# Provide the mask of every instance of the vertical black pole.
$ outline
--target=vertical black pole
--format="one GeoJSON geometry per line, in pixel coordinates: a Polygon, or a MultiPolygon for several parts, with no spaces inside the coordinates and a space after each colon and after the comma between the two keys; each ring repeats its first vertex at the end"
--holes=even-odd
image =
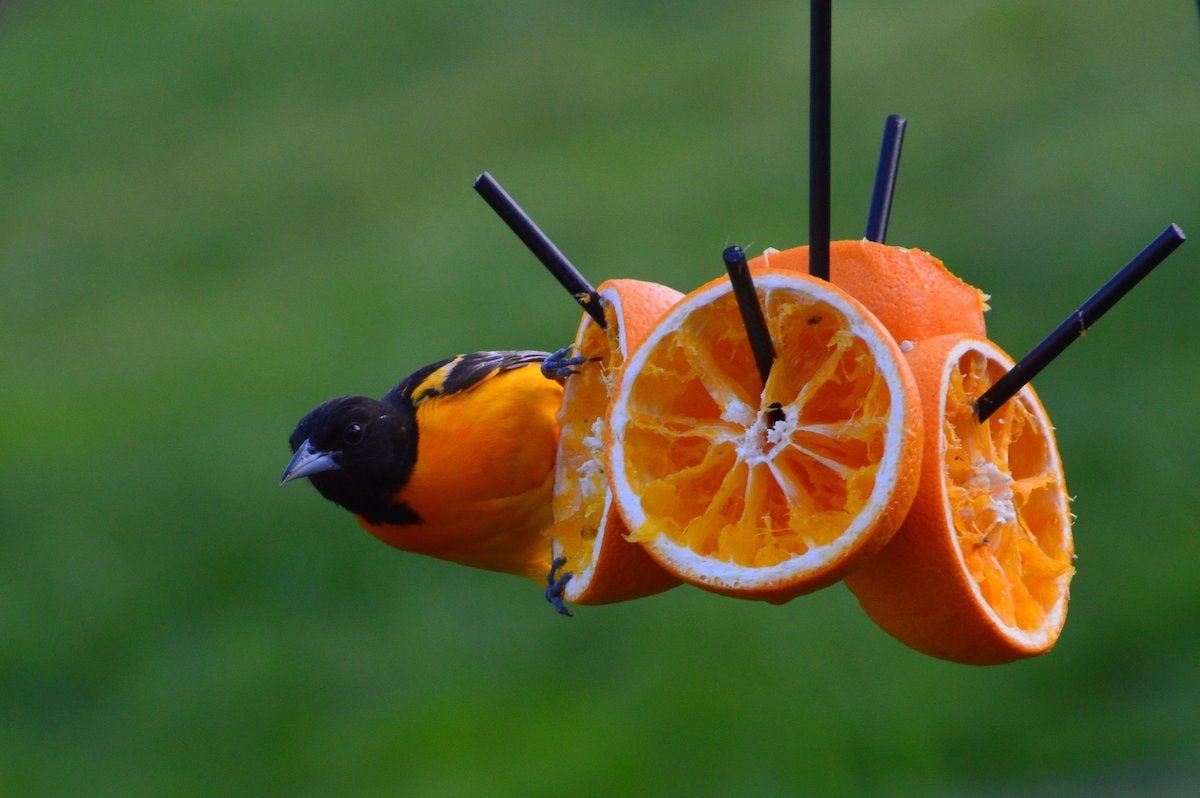
{"type": "Polygon", "coordinates": [[[810,274],[821,279],[829,280],[830,205],[831,95],[831,0],[812,0],[810,18],[810,149],[809,223],[810,274]]]}

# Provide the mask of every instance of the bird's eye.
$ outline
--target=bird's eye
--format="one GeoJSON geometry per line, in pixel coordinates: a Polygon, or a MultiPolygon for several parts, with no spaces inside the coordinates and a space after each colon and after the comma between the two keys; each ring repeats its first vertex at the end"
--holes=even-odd
{"type": "Polygon", "coordinates": [[[343,440],[345,444],[353,446],[361,442],[364,434],[364,426],[358,423],[351,423],[345,429],[343,433],[343,440]]]}

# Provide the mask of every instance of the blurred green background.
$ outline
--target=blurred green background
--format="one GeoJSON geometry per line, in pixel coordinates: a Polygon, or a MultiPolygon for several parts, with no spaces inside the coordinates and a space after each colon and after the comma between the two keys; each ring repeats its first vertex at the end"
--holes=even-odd
{"type": "MultiPolygon", "coordinates": [[[[337,393],[381,394],[422,363],[474,348],[557,348],[572,337],[579,312],[469,187],[488,168],[590,277],[640,276],[688,289],[717,274],[724,244],[788,247],[807,240],[807,4],[755,2],[224,2],[11,3],[0,11],[0,795],[250,794],[545,795],[657,794],[1194,795],[1200,787],[1200,456],[1195,312],[1200,243],[1189,242],[1035,383],[1056,424],[1075,505],[1078,560],[1070,616],[1057,649],[1037,660],[988,669],[952,665],[911,652],[874,627],[840,585],[777,608],[688,589],[557,618],[531,583],[393,551],[303,484],[278,488],[292,425],[315,403],[337,393]]],[[[991,337],[1019,356],[1171,221],[1200,237],[1200,46],[1195,3],[929,2],[835,4],[833,236],[861,237],[883,118],[896,111],[911,120],[888,242],[925,248],[992,296],[991,337]]]]}

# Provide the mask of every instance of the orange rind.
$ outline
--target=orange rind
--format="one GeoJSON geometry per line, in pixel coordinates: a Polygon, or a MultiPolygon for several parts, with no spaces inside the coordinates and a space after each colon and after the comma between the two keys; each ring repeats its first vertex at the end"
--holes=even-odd
{"type": "MultiPolygon", "coordinates": [[[[935,257],[924,251],[891,246],[867,240],[843,240],[830,243],[830,279],[871,311],[898,342],[915,341],[948,333],[966,333],[985,337],[986,295],[954,275],[935,257]]],[[[790,269],[807,274],[809,270],[809,247],[802,246],[782,251],[769,250],[749,262],[751,268],[790,269]]]]}

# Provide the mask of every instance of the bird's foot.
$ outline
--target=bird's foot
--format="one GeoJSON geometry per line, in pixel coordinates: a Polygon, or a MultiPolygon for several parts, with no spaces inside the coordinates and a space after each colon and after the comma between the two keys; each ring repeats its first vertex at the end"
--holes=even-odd
{"type": "Polygon", "coordinates": [[[563,599],[563,594],[567,584],[574,575],[569,572],[559,574],[560,569],[566,564],[567,558],[559,556],[554,559],[550,570],[547,576],[547,588],[545,592],[545,598],[555,609],[560,615],[573,616],[573,612],[568,608],[563,599]]]}
{"type": "Polygon", "coordinates": [[[542,373],[546,378],[560,380],[580,372],[576,367],[586,362],[588,359],[580,356],[572,357],[573,347],[569,346],[556,351],[544,360],[541,366],[542,373]]]}

